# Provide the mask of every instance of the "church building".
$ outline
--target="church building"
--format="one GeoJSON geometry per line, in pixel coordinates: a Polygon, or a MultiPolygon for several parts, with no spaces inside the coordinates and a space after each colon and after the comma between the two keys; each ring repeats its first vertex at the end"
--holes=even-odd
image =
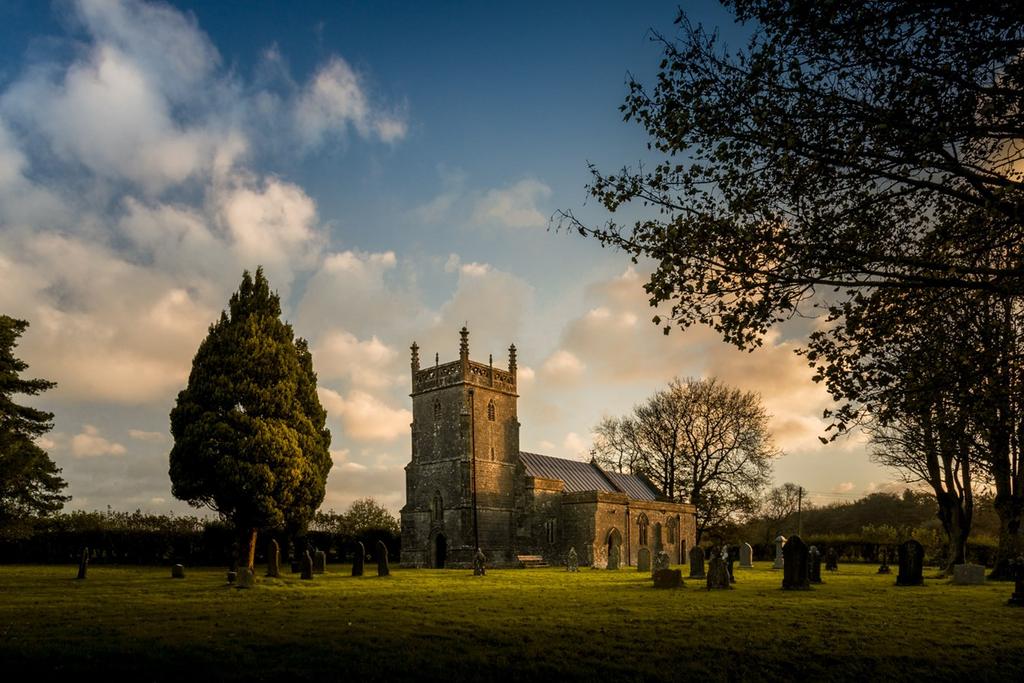
{"type": "Polygon", "coordinates": [[[541,557],[547,564],[563,564],[570,548],[575,548],[581,565],[612,568],[635,564],[643,549],[652,554],[665,549],[673,563],[683,564],[695,538],[695,514],[693,505],[667,501],[645,477],[607,471],[594,464],[520,451],[520,424],[517,418],[517,371],[515,346],[510,346],[507,370],[470,360],[467,328],[462,327],[459,360],[421,368],[417,344],[411,346],[413,420],[411,461],[406,467],[406,504],[401,511],[402,567],[469,567],[479,546],[492,566],[516,566],[523,556],[541,557]]]}

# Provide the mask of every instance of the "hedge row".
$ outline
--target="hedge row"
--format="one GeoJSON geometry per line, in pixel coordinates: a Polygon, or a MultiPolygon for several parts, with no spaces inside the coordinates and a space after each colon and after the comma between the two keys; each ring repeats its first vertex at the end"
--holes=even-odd
{"type": "MultiPolygon", "coordinates": [[[[839,555],[840,562],[852,562],[877,563],[881,561],[883,549],[888,548],[892,554],[891,559],[895,559],[896,545],[847,538],[825,537],[808,537],[804,539],[808,546],[815,546],[824,554],[828,548],[835,548],[839,555]]],[[[967,551],[967,561],[992,567],[997,548],[994,542],[986,541],[968,542],[967,551]]],[[[936,547],[925,546],[926,555],[925,560],[927,564],[943,564],[948,556],[948,547],[944,545],[936,547]]],[[[776,552],[774,543],[758,543],[752,545],[754,560],[773,561],[776,552]]]]}

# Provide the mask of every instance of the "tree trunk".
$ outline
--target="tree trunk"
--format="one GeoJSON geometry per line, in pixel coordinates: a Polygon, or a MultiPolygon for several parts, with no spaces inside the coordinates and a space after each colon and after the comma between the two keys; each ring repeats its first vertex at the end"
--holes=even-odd
{"type": "Polygon", "coordinates": [[[247,568],[254,571],[255,556],[258,530],[255,528],[251,528],[247,534],[245,555],[244,556],[247,568]]]}
{"type": "Polygon", "coordinates": [[[1022,547],[1020,531],[1024,506],[1019,496],[1004,496],[996,495],[995,506],[1000,522],[1000,529],[998,545],[993,571],[989,575],[989,579],[1000,580],[1012,580],[1014,577],[1008,562],[1022,553],[1022,547]]]}

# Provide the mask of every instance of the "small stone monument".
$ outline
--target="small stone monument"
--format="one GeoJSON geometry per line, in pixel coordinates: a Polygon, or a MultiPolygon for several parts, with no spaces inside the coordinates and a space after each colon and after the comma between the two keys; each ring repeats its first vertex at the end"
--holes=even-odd
{"type": "Polygon", "coordinates": [[[235,584],[238,576],[238,572],[234,570],[229,570],[226,575],[226,580],[228,584],[235,584]]]}
{"type": "Polygon", "coordinates": [[[1013,593],[1007,603],[1007,605],[1012,606],[1024,607],[1024,555],[1018,555],[1017,558],[1009,561],[1009,568],[1015,580],[1015,588],[1013,593]]]}
{"type": "Polygon", "coordinates": [[[89,551],[88,547],[85,547],[82,552],[79,565],[77,577],[78,580],[83,580],[87,578],[87,574],[89,559],[89,551]]]}
{"type": "Polygon", "coordinates": [[[878,574],[890,574],[891,570],[889,564],[889,560],[890,550],[888,546],[881,546],[881,563],[877,571],[878,574]]]}
{"type": "Polygon", "coordinates": [[[809,575],[809,554],[807,545],[795,534],[787,540],[783,548],[784,560],[784,573],[782,588],[786,590],[810,590],[809,575]]]}
{"type": "Polygon", "coordinates": [[[651,571],[651,555],[650,550],[645,547],[641,547],[638,551],[637,558],[637,570],[641,572],[647,572],[651,571]]]}
{"type": "Polygon", "coordinates": [[[317,549],[312,556],[313,562],[313,574],[322,574],[326,573],[326,552],[317,549]]]}
{"type": "Polygon", "coordinates": [[[690,573],[688,578],[705,578],[705,559],[703,549],[695,545],[689,552],[690,573]]]}
{"type": "Polygon", "coordinates": [[[254,570],[246,567],[241,569],[238,573],[237,589],[246,589],[253,588],[255,584],[255,574],[254,570]]]}
{"type": "Polygon", "coordinates": [[[180,579],[185,579],[185,567],[181,564],[174,564],[171,569],[171,578],[180,579]]]}
{"type": "Polygon", "coordinates": [[[662,568],[655,570],[653,574],[654,588],[677,588],[683,585],[681,570],[675,569],[662,568]]]}
{"type": "Polygon", "coordinates": [[[668,554],[665,550],[660,550],[655,555],[653,562],[653,572],[656,573],[661,570],[666,570],[670,568],[670,559],[668,554]]]}
{"type": "Polygon", "coordinates": [[[924,551],[923,547],[918,541],[911,539],[901,544],[898,549],[899,565],[899,571],[896,582],[897,586],[916,586],[923,585],[923,569],[924,551]]]}
{"type": "Polygon", "coordinates": [[[567,571],[572,572],[578,572],[578,556],[574,547],[571,547],[569,552],[567,556],[566,566],[567,571]]]}
{"type": "Polygon", "coordinates": [[[740,567],[743,568],[752,568],[752,553],[753,555],[752,546],[748,543],[743,543],[740,547],[739,551],[740,567]]]}
{"type": "Polygon", "coordinates": [[[301,574],[300,579],[305,580],[313,580],[313,560],[308,550],[306,550],[302,558],[301,567],[301,574]]]}
{"type": "Polygon", "coordinates": [[[720,589],[731,589],[727,565],[720,555],[716,554],[712,554],[709,564],[706,579],[706,586],[707,590],[720,589]]]}
{"type": "Polygon", "coordinates": [[[811,546],[808,553],[809,555],[809,582],[815,584],[819,584],[823,583],[821,576],[821,567],[822,563],[821,558],[821,554],[816,546],[811,546]]]}
{"type": "Polygon", "coordinates": [[[834,547],[829,547],[826,552],[825,559],[825,568],[829,571],[838,571],[838,560],[839,558],[838,553],[834,547]]]}
{"type": "Polygon", "coordinates": [[[731,584],[736,582],[733,569],[734,569],[734,555],[728,545],[722,545],[722,559],[725,561],[729,578],[731,584]]]}
{"type": "Polygon", "coordinates": [[[357,546],[353,560],[352,572],[351,576],[363,576],[364,572],[364,564],[366,552],[364,544],[361,542],[357,542],[357,546]]]}
{"type": "Polygon", "coordinates": [[[955,585],[983,585],[985,582],[985,567],[981,565],[967,563],[954,565],[954,569],[952,583],[955,585]]]}
{"type": "Polygon", "coordinates": [[[280,547],[277,541],[272,539],[268,545],[267,556],[267,567],[266,576],[276,578],[280,576],[280,547]]]}
{"type": "Polygon", "coordinates": [[[474,557],[473,564],[474,576],[484,576],[486,572],[485,563],[486,565],[486,557],[480,548],[477,548],[477,551],[474,557]]]}
{"type": "Polygon", "coordinates": [[[383,541],[378,540],[376,548],[378,557],[378,577],[389,576],[390,573],[389,566],[388,551],[386,546],[383,541]]]}
{"type": "Polygon", "coordinates": [[[780,534],[775,540],[776,554],[772,568],[773,570],[782,569],[784,566],[784,559],[783,548],[787,540],[785,537],[780,534]]]}

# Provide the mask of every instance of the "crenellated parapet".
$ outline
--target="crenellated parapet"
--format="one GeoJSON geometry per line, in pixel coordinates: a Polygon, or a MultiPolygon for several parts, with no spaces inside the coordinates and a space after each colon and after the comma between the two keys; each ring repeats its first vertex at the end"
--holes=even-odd
{"type": "Polygon", "coordinates": [[[411,347],[412,395],[460,384],[468,384],[491,389],[516,396],[516,353],[514,345],[510,347],[509,370],[494,368],[493,359],[487,364],[469,360],[468,329],[464,326],[460,331],[460,360],[440,364],[436,356],[433,367],[420,368],[419,359],[419,346],[414,342],[411,347]]]}

